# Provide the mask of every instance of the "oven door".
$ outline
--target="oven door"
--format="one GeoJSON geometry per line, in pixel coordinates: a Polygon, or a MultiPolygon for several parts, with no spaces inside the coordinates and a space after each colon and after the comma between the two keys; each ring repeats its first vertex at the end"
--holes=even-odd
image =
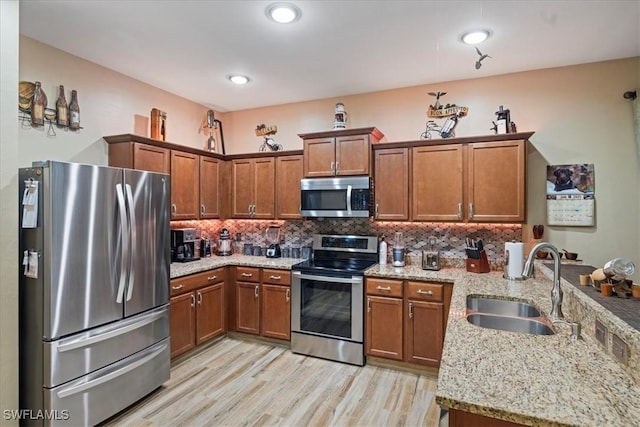
{"type": "Polygon", "coordinates": [[[361,343],[363,342],[363,300],[364,288],[362,276],[339,277],[303,273],[295,270],[292,275],[292,303],[291,324],[292,332],[325,337],[361,343]]]}

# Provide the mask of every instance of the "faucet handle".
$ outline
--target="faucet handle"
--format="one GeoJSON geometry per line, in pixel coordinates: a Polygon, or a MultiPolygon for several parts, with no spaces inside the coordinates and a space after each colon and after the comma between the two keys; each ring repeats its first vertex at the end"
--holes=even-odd
{"type": "Polygon", "coordinates": [[[581,334],[581,325],[577,322],[572,322],[562,319],[557,319],[552,321],[552,325],[561,324],[570,326],[571,330],[571,334],[570,337],[572,341],[578,340],[581,334]]]}

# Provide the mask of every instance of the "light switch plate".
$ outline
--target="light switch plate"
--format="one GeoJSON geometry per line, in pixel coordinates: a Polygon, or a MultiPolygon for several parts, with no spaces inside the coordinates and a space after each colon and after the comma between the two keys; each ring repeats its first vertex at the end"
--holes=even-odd
{"type": "Polygon", "coordinates": [[[612,352],[615,357],[622,363],[626,365],[627,363],[627,355],[628,353],[627,348],[627,344],[620,338],[617,335],[613,334],[612,339],[612,352]]]}
{"type": "Polygon", "coordinates": [[[600,321],[596,319],[595,324],[595,336],[598,342],[600,342],[603,346],[607,347],[607,335],[608,331],[605,325],[600,322],[600,321]]]}

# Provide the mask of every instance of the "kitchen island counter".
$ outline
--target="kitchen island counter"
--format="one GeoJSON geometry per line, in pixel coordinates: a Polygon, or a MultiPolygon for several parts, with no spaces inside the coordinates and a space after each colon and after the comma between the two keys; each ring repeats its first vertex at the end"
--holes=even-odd
{"type": "MultiPolygon", "coordinates": [[[[536,261],[536,278],[520,281],[510,281],[503,278],[501,271],[482,274],[468,273],[463,269],[447,268],[437,271],[429,271],[410,265],[403,268],[377,265],[368,269],[365,276],[447,282],[454,283],[453,292],[437,386],[436,402],[443,407],[527,425],[546,426],[568,425],[591,426],[640,426],[640,387],[631,375],[586,332],[586,328],[593,329],[593,325],[582,324],[583,330],[581,340],[571,340],[569,327],[557,325],[555,335],[541,336],[482,328],[471,324],[466,319],[466,301],[468,295],[487,295],[532,302],[547,315],[551,309],[551,289],[550,270],[536,261]]],[[[572,291],[570,283],[562,281],[565,298],[564,313],[568,320],[573,320],[571,307],[581,298],[580,292],[572,291]]],[[[639,334],[632,328],[622,326],[625,341],[636,349],[640,340],[639,334]]],[[[591,309],[599,318],[620,324],[615,316],[603,309],[592,305],[591,309]]],[[[637,351],[632,351],[627,363],[633,370],[637,360],[637,351]]]]}
{"type": "Polygon", "coordinates": [[[298,258],[267,258],[264,256],[252,256],[236,254],[228,256],[212,256],[199,259],[201,260],[182,263],[175,262],[170,265],[170,278],[173,279],[225,266],[243,266],[252,267],[290,270],[292,266],[305,260],[298,258]]]}

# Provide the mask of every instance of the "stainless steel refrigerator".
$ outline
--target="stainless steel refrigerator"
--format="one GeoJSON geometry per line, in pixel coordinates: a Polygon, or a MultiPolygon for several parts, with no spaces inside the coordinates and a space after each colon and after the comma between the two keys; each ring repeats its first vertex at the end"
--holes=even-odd
{"type": "Polygon", "coordinates": [[[156,389],[169,379],[170,359],[169,327],[170,205],[170,175],[133,170],[81,164],[47,161],[33,163],[32,167],[19,169],[20,205],[20,257],[19,310],[20,416],[22,425],[94,425],[110,417],[156,389]]]}

